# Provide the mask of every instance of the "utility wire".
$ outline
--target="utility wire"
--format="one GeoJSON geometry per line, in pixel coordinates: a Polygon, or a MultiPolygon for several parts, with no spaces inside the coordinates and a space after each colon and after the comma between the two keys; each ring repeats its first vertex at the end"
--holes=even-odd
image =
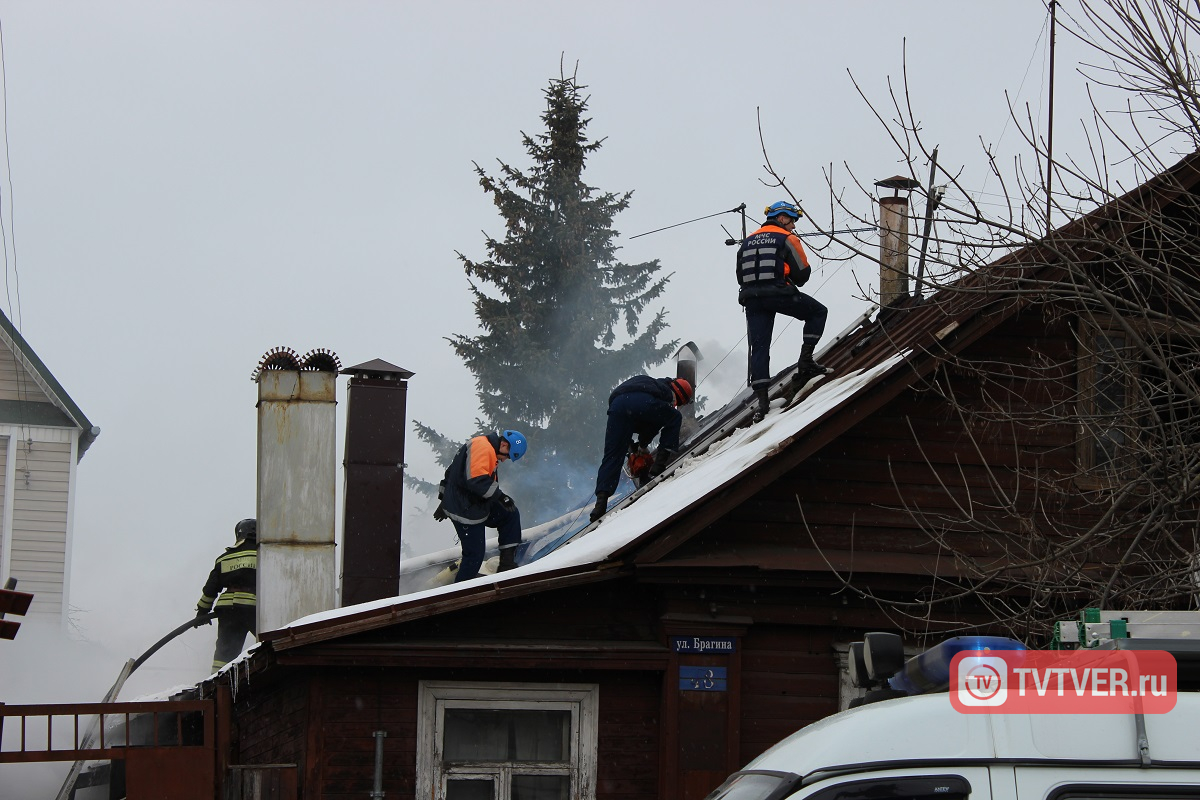
{"type": "MultiPolygon", "coordinates": [[[[10,203],[8,207],[9,225],[5,227],[4,218],[3,196],[0,192],[0,237],[3,241],[6,297],[9,317],[14,330],[19,333],[23,324],[21,310],[15,239],[15,219],[12,214],[13,191],[11,162],[7,121],[7,78],[6,49],[3,38],[3,25],[0,19],[0,116],[0,126],[3,132],[6,178],[10,203]],[[12,237],[12,263],[13,288],[9,289],[9,252],[8,241],[10,233],[12,237]],[[16,296],[16,312],[14,316],[12,298],[14,292],[16,296]]],[[[27,399],[28,390],[19,350],[14,339],[12,343],[14,360],[14,375],[18,402],[27,399]]],[[[30,463],[33,441],[26,423],[20,423],[21,435],[26,444],[24,476],[27,488],[32,473],[30,463]]],[[[24,417],[23,413],[19,411],[18,418],[24,417]]]]}
{"type": "MultiPolygon", "coordinates": [[[[3,208],[0,206],[0,236],[3,240],[4,256],[6,271],[6,292],[8,303],[8,310],[15,329],[20,332],[22,325],[19,285],[19,274],[17,270],[15,235],[12,224],[5,226],[3,208]],[[13,316],[12,299],[8,283],[9,253],[8,243],[10,232],[12,237],[12,257],[13,291],[16,295],[16,314],[13,316]]],[[[3,132],[6,175],[10,201],[8,211],[10,222],[13,218],[12,211],[12,201],[13,195],[11,162],[7,121],[7,74],[2,20],[0,20],[0,113],[3,117],[0,122],[3,132]]],[[[2,195],[0,195],[0,204],[2,204],[2,195]]]]}
{"type": "Polygon", "coordinates": [[[629,237],[630,240],[644,236],[699,221],[723,215],[729,213],[739,213],[745,210],[746,206],[743,204],[732,209],[712,214],[683,222],[678,223],[629,237]]]}

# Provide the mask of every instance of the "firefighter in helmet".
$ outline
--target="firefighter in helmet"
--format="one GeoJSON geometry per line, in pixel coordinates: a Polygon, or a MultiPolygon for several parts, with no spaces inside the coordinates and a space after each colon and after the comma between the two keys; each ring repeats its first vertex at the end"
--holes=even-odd
{"type": "Polygon", "coordinates": [[[248,518],[237,523],[235,527],[235,544],[218,557],[202,591],[202,596],[197,604],[197,617],[215,616],[218,621],[217,638],[212,665],[214,673],[240,654],[247,635],[256,636],[256,576],[258,543],[256,519],[248,518]]]}
{"type": "Polygon", "coordinates": [[[645,375],[638,375],[618,385],[609,396],[603,458],[598,471],[595,491],[597,502],[589,517],[593,522],[607,512],[607,502],[618,486],[622,459],[633,446],[635,458],[644,450],[655,436],[659,436],[659,446],[646,474],[639,474],[631,457],[631,471],[639,484],[662,473],[677,453],[682,417],[677,408],[692,402],[695,391],[690,382],[682,378],[655,378],[645,375]],[[638,434],[639,443],[633,444],[633,435],[638,434]]]}
{"type": "Polygon", "coordinates": [[[743,241],[737,255],[737,275],[739,286],[739,302],[745,309],[748,331],[750,384],[759,403],[754,415],[755,422],[763,418],[769,409],[768,392],[770,384],[770,349],[775,315],[781,314],[804,321],[802,346],[797,365],[796,382],[801,383],[815,375],[829,374],[830,370],[814,360],[814,350],[823,333],[828,313],[825,306],[799,289],[809,280],[811,270],[805,250],[794,228],[803,213],[799,207],[787,201],[779,201],[765,208],[766,222],[743,241]]]}
{"type": "Polygon", "coordinates": [[[518,461],[527,452],[527,439],[520,431],[511,430],[477,435],[461,447],[446,472],[442,485],[442,501],[434,513],[434,519],[439,521],[450,518],[461,544],[462,556],[454,581],[461,582],[478,577],[486,551],[485,528],[495,528],[498,532],[499,554],[498,572],[517,568],[516,553],[522,539],[520,512],[512,498],[500,490],[497,465],[505,460],[518,461]]]}

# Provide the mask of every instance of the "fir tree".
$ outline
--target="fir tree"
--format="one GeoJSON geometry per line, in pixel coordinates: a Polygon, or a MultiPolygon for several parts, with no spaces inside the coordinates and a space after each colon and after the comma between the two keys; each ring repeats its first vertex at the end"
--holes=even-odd
{"type": "MultiPolygon", "coordinates": [[[[529,453],[518,466],[505,468],[501,484],[521,505],[526,525],[558,516],[589,497],[602,450],[608,395],[617,382],[665,361],[677,342],[658,342],[666,327],[665,312],[660,309],[646,326],[640,326],[640,315],[662,292],[670,276],[655,277],[662,265],[657,260],[631,265],[616,261],[614,216],[628,207],[632,193],[614,194],[590,186],[582,180],[586,161],[604,142],[587,140],[587,99],[575,76],[551,79],[545,93],[544,133],[521,137],[533,167],[523,171],[500,160],[497,176],[474,164],[482,187],[492,198],[507,228],[502,240],[485,235],[486,259],[477,261],[457,253],[471,284],[480,335],[454,335],[450,340],[455,351],[475,376],[481,415],[476,421],[480,431],[515,428],[528,435],[529,453]]],[[[433,446],[446,464],[458,445],[418,422],[418,434],[433,446]]]]}

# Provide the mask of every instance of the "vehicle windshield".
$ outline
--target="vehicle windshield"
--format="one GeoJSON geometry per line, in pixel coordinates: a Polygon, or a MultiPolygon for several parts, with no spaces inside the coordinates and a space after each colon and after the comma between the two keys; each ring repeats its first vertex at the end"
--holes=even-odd
{"type": "Polygon", "coordinates": [[[745,772],[734,774],[723,784],[708,796],[705,800],[764,800],[782,796],[800,778],[795,774],[779,772],[745,772]]]}

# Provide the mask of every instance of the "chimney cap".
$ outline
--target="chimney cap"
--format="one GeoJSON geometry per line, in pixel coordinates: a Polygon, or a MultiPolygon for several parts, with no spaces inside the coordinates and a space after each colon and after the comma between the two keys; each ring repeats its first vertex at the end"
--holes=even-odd
{"type": "Polygon", "coordinates": [[[897,175],[878,181],[876,181],[874,185],[880,188],[887,189],[893,189],[898,196],[899,191],[911,191],[921,187],[921,183],[914,179],[901,175],[897,175]]]}
{"type": "Polygon", "coordinates": [[[693,341],[689,341],[680,347],[675,356],[676,361],[701,361],[703,357],[698,347],[693,341]]]}
{"type": "Polygon", "coordinates": [[[397,378],[401,380],[406,380],[414,375],[415,373],[381,359],[374,359],[364,363],[342,369],[339,374],[363,377],[397,378]]]}

